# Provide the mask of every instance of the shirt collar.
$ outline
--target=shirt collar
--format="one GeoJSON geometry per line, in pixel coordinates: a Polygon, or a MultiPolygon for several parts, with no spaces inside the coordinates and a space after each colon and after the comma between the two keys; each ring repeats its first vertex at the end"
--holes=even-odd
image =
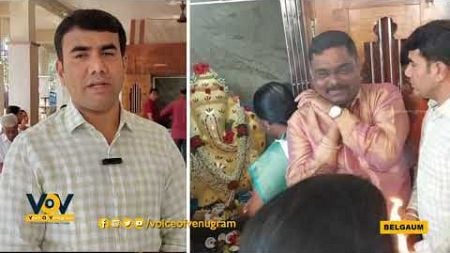
{"type": "MultiPolygon", "coordinates": [[[[85,124],[89,124],[84,118],[77,108],[75,106],[72,101],[69,101],[68,105],[67,106],[64,110],[65,125],[66,127],[69,131],[71,133],[76,129],[81,126],[85,124]]],[[[132,119],[130,113],[124,110],[122,105],[120,103],[120,111],[119,130],[120,132],[123,128],[128,130],[133,131],[132,119]]]]}
{"type": "Polygon", "coordinates": [[[133,126],[132,121],[132,114],[129,112],[123,109],[123,105],[121,104],[120,104],[120,114],[119,129],[123,129],[122,128],[130,130],[128,131],[133,131],[135,126],[133,126]]]}
{"type": "Polygon", "coordinates": [[[428,105],[432,112],[437,114],[439,116],[445,116],[450,117],[450,98],[445,101],[444,102],[443,104],[439,105],[436,101],[431,99],[428,101],[428,105]]]}
{"type": "Polygon", "coordinates": [[[353,108],[358,105],[361,98],[361,88],[359,88],[359,90],[357,94],[353,100],[351,104],[350,108],[353,108]]]}
{"type": "Polygon", "coordinates": [[[5,133],[2,133],[0,137],[2,142],[7,143],[11,143],[9,139],[7,137],[5,133]]]}

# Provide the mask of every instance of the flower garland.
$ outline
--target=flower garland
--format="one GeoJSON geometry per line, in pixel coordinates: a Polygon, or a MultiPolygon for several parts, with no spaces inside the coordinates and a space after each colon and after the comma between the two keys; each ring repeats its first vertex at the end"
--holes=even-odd
{"type": "Polygon", "coordinates": [[[205,240],[204,244],[206,248],[214,252],[238,252],[240,247],[239,246],[239,238],[240,234],[238,230],[234,230],[226,234],[224,233],[219,234],[217,238],[213,237],[209,237],[205,240]]]}
{"type": "Polygon", "coordinates": [[[246,121],[245,113],[243,109],[237,106],[240,109],[236,110],[237,115],[237,119],[235,123],[237,132],[237,163],[234,171],[231,175],[225,174],[223,164],[215,162],[200,137],[199,133],[194,133],[194,135],[191,139],[191,154],[193,165],[193,172],[203,178],[208,178],[211,187],[217,188],[219,190],[224,190],[225,185],[230,190],[235,187],[233,183],[240,180],[245,164],[247,155],[247,151],[249,147],[248,128],[246,121]],[[208,172],[212,175],[212,178],[199,170],[202,168],[206,168],[208,172]]]}

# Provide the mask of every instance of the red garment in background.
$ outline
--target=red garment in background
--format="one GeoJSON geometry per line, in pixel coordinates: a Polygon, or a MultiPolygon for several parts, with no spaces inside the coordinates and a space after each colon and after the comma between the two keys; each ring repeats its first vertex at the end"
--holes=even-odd
{"type": "Polygon", "coordinates": [[[148,118],[148,113],[151,113],[153,120],[154,121],[158,123],[160,122],[160,113],[155,101],[154,101],[150,99],[146,99],[148,100],[144,103],[144,107],[143,109],[145,117],[148,118]]]}
{"type": "Polygon", "coordinates": [[[172,116],[171,135],[174,140],[186,140],[186,100],[185,96],[180,95],[177,99],[168,104],[161,112],[160,116],[163,117],[170,115],[172,116]]]}

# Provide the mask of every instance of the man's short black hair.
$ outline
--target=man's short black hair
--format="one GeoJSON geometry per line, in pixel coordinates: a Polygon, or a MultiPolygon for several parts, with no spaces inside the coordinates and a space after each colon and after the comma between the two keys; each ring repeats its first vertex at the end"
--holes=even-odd
{"type": "Polygon", "coordinates": [[[401,56],[402,64],[408,64],[409,61],[408,56],[409,51],[419,49],[421,55],[428,61],[441,61],[450,67],[450,20],[436,20],[428,23],[416,29],[408,38],[402,49],[401,56]]]}
{"type": "Polygon", "coordinates": [[[154,92],[159,93],[159,90],[156,88],[151,88],[150,90],[150,94],[154,92]]]}
{"type": "Polygon", "coordinates": [[[12,113],[13,114],[17,116],[19,113],[21,109],[19,106],[15,105],[11,105],[7,107],[6,110],[6,114],[12,113]]]}
{"type": "Polygon", "coordinates": [[[57,27],[54,38],[54,43],[57,55],[59,60],[62,61],[63,57],[62,43],[64,35],[70,31],[75,28],[79,28],[83,30],[97,31],[101,32],[105,31],[115,33],[117,33],[119,37],[121,55],[124,56],[126,48],[126,34],[122,25],[118,19],[109,13],[101,10],[93,9],[79,9],[72,12],[69,16],[65,17],[61,23],[57,27]]]}
{"type": "Polygon", "coordinates": [[[309,60],[312,61],[314,55],[320,54],[327,49],[335,47],[344,47],[348,50],[349,55],[357,59],[357,52],[355,44],[351,37],[347,33],[340,31],[336,31],[332,30],[324,32],[313,38],[309,50],[309,60]]]}

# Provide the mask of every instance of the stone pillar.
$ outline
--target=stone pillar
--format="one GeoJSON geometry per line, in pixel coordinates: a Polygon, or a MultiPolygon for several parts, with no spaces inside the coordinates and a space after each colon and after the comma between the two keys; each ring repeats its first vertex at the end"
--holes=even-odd
{"type": "Polygon", "coordinates": [[[35,6],[32,0],[10,1],[10,31],[11,41],[9,47],[9,72],[10,76],[9,105],[17,105],[28,112],[31,125],[37,123],[38,119],[39,94],[38,89],[39,84],[38,75],[38,49],[39,45],[35,42],[35,6]]]}
{"type": "Polygon", "coordinates": [[[4,67],[3,64],[0,63],[0,115],[1,117],[4,113],[5,109],[4,107],[5,99],[4,79],[4,70],[3,72],[4,67]]]}
{"type": "MultiPolygon", "coordinates": [[[[4,109],[5,101],[5,81],[7,73],[4,72],[5,66],[2,64],[0,64],[0,115],[4,114],[5,107],[4,109]]],[[[2,43],[6,43],[6,38],[10,37],[9,36],[9,19],[5,17],[1,17],[3,18],[0,18],[0,40],[2,43]]],[[[5,50],[6,46],[7,45],[3,44],[1,50],[5,50]]]]}

